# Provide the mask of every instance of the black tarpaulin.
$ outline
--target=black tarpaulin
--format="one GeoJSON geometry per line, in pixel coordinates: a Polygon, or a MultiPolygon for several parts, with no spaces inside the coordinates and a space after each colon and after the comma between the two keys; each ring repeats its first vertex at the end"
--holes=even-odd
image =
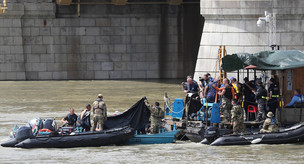
{"type": "Polygon", "coordinates": [[[107,117],[107,119],[104,124],[104,128],[107,129],[117,128],[127,126],[129,126],[135,129],[135,130],[139,130],[145,128],[145,125],[149,123],[150,112],[148,108],[146,107],[145,102],[144,103],[145,98],[143,98],[140,100],[129,109],[122,113],[116,116],[111,116],[107,117]]]}

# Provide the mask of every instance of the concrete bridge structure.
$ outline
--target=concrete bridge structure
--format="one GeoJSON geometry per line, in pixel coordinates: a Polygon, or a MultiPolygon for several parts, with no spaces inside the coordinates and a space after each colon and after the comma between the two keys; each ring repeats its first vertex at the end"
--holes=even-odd
{"type": "Polygon", "coordinates": [[[272,13],[276,13],[276,44],[280,46],[280,50],[290,50],[295,49],[304,51],[304,0],[201,0],[201,14],[205,20],[204,28],[203,28],[201,40],[195,71],[195,79],[208,72],[214,76],[216,68],[216,61],[219,45],[226,45],[227,53],[230,54],[240,52],[254,53],[265,50],[271,50],[269,42],[268,24],[261,27],[257,27],[257,21],[259,17],[263,17],[265,11],[272,13]]]}
{"type": "Polygon", "coordinates": [[[0,80],[56,80],[79,79],[95,80],[102,79],[138,79],[161,78],[184,78],[190,74],[194,74],[195,79],[207,72],[214,75],[218,46],[225,45],[228,53],[245,52],[253,53],[269,49],[267,24],[260,28],[256,26],[258,17],[264,16],[264,11],[277,14],[277,44],[282,49],[304,49],[304,0],[298,0],[157,0],[152,3],[148,0],[98,0],[110,3],[129,2],[123,5],[103,5],[87,4],[96,0],[79,0],[83,3],[78,10],[77,0],[73,0],[73,4],[65,6],[56,5],[56,0],[8,0],[8,11],[0,16],[0,80]],[[138,4],[142,2],[147,4],[138,4]]]}
{"type": "MultiPolygon", "coordinates": [[[[0,80],[55,80],[84,79],[88,80],[109,79],[138,79],[161,78],[181,78],[193,73],[197,56],[203,24],[203,18],[200,14],[199,0],[184,0],[184,2],[178,0],[160,1],[151,4],[149,0],[129,0],[126,5],[100,4],[96,6],[95,2],[111,2],[111,0],[81,0],[80,10],[78,10],[77,0],[73,0],[73,4],[64,6],[56,5],[56,0],[7,0],[8,9],[5,14],[0,15],[0,80]]],[[[115,2],[119,3],[124,1],[116,0],[115,2]]]]}

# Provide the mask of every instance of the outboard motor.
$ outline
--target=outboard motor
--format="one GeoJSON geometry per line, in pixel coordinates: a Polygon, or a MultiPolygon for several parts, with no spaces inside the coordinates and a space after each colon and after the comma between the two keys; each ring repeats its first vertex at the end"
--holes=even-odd
{"type": "Polygon", "coordinates": [[[43,127],[44,129],[48,129],[52,131],[56,131],[57,129],[57,125],[54,119],[49,118],[47,119],[43,122],[43,127]]]}
{"type": "Polygon", "coordinates": [[[43,128],[43,122],[41,118],[33,118],[35,119],[31,119],[28,123],[28,126],[31,128],[32,132],[33,135],[36,136],[39,130],[43,128]]]}
{"type": "Polygon", "coordinates": [[[16,132],[16,139],[19,143],[20,142],[28,138],[32,138],[34,137],[32,131],[32,129],[30,127],[26,126],[21,126],[16,132]]]}
{"type": "Polygon", "coordinates": [[[209,128],[208,126],[205,132],[205,135],[204,136],[210,144],[214,141],[219,137],[219,132],[217,127],[213,126],[209,126],[209,128]]]}

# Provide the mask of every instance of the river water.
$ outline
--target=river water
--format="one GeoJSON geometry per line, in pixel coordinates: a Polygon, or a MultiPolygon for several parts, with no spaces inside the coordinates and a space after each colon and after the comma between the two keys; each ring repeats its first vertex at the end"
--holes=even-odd
{"type": "MultiPolygon", "coordinates": [[[[102,93],[108,109],[109,114],[119,111],[123,111],[127,109],[143,97],[146,96],[150,102],[158,101],[163,105],[163,96],[166,91],[171,98],[184,98],[185,94],[181,91],[180,80],[158,80],[156,81],[6,81],[0,82],[0,142],[7,140],[10,132],[15,124],[19,125],[23,125],[29,120],[34,117],[49,118],[55,118],[60,125],[59,120],[68,113],[68,108],[74,107],[77,114],[84,108],[86,104],[91,103],[96,99],[97,94],[102,93]]],[[[304,163],[304,144],[264,145],[236,146],[214,147],[197,143],[192,143],[188,141],[178,141],[173,144],[142,145],[122,146],[113,146],[86,148],[54,149],[30,149],[8,148],[0,147],[0,163],[107,163],[304,163]]]]}

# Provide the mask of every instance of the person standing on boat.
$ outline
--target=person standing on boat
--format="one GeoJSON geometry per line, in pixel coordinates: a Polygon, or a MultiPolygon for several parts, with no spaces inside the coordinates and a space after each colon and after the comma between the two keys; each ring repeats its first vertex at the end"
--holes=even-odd
{"type": "Polygon", "coordinates": [[[89,103],[86,107],[86,109],[84,109],[78,117],[78,121],[80,125],[84,130],[84,131],[88,132],[86,131],[90,131],[91,126],[90,115],[91,106],[89,103]]]}
{"type": "Polygon", "coordinates": [[[241,86],[236,79],[237,78],[231,77],[230,79],[233,90],[234,88],[235,93],[234,98],[238,100],[241,98],[241,94],[240,90],[241,86]]]}
{"type": "MultiPolygon", "coordinates": [[[[255,86],[254,81],[249,81],[248,77],[245,77],[244,80],[243,90],[244,100],[244,109],[246,110],[247,114],[249,114],[248,111],[248,106],[251,105],[256,106],[256,102],[254,93],[251,91],[254,91],[255,86]]],[[[250,114],[249,117],[250,119],[250,114]]]]}
{"type": "Polygon", "coordinates": [[[272,133],[279,132],[279,128],[277,124],[278,121],[276,120],[275,116],[272,112],[268,112],[267,115],[268,118],[265,121],[263,125],[263,127],[260,131],[260,133],[272,133]]]}
{"type": "Polygon", "coordinates": [[[257,83],[257,90],[256,92],[252,91],[255,93],[257,102],[258,104],[258,115],[255,121],[257,122],[264,121],[266,118],[266,103],[267,95],[267,91],[264,87],[262,81],[258,80],[257,83]]]}
{"type": "Polygon", "coordinates": [[[187,77],[187,81],[185,89],[184,87],[184,92],[187,93],[197,93],[198,91],[198,85],[196,81],[189,77],[188,79],[187,77]]]}
{"type": "Polygon", "coordinates": [[[73,127],[75,128],[78,116],[74,113],[74,109],[72,108],[70,108],[69,113],[67,116],[61,119],[61,122],[65,124],[63,125],[67,125],[69,127],[73,127]]]}
{"type": "Polygon", "coordinates": [[[218,80],[214,80],[214,82],[211,82],[206,86],[204,95],[206,95],[206,99],[208,103],[214,103],[216,98],[216,94],[217,90],[213,87],[213,85],[217,86],[218,84],[218,80]]]}
{"type": "Polygon", "coordinates": [[[276,82],[274,78],[271,78],[269,81],[270,86],[269,86],[268,90],[269,98],[268,103],[267,103],[269,107],[269,111],[271,111],[275,116],[276,110],[276,109],[278,106],[279,99],[280,95],[279,96],[280,92],[279,87],[276,82]]]}
{"type": "Polygon", "coordinates": [[[162,125],[162,119],[164,119],[164,111],[159,107],[159,103],[157,102],[156,101],[154,106],[149,104],[148,100],[146,98],[145,100],[145,105],[147,106],[151,113],[150,118],[151,123],[151,127],[150,130],[152,134],[157,134],[162,125]]]}
{"type": "Polygon", "coordinates": [[[96,131],[97,124],[97,122],[99,126],[99,130],[103,130],[104,121],[107,120],[107,110],[105,102],[103,100],[103,96],[102,94],[98,94],[98,98],[93,103],[93,112],[94,116],[93,120],[94,122],[92,131],[96,131]]]}
{"type": "MultiPolygon", "coordinates": [[[[222,80],[225,87],[222,89],[223,90],[217,93],[221,96],[222,96],[222,104],[220,106],[221,112],[224,116],[224,123],[232,122],[231,121],[231,101],[233,97],[233,92],[231,87],[228,83],[228,79],[226,78],[222,80]]],[[[219,89],[218,88],[214,86],[216,85],[212,86],[217,89],[219,89]]]]}
{"type": "Polygon", "coordinates": [[[245,127],[243,121],[244,120],[243,117],[244,117],[243,115],[243,111],[240,105],[239,105],[237,100],[236,99],[232,99],[231,104],[232,102],[231,118],[232,123],[233,127],[233,134],[237,135],[239,130],[244,133],[246,132],[245,129],[245,127]]]}

